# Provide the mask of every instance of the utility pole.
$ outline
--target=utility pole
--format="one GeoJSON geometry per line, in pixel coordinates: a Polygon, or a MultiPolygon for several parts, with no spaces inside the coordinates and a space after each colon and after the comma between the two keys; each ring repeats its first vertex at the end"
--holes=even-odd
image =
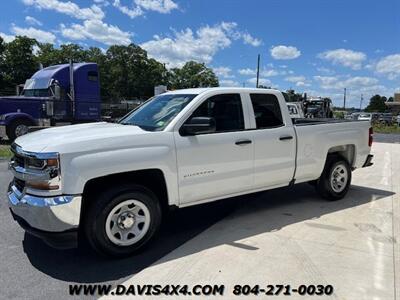
{"type": "Polygon", "coordinates": [[[360,103],[360,112],[362,108],[363,97],[363,94],[361,94],[360,103]]]}
{"type": "Polygon", "coordinates": [[[260,54],[258,54],[257,69],[257,73],[256,88],[260,87],[259,86],[259,79],[260,63],[260,54]]]}
{"type": "Polygon", "coordinates": [[[344,101],[343,108],[345,111],[346,107],[346,94],[347,90],[348,89],[344,88],[344,101]]]}

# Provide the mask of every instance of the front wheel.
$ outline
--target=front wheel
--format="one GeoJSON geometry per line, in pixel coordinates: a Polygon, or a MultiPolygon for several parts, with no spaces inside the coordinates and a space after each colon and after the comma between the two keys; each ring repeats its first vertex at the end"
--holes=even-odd
{"type": "Polygon", "coordinates": [[[17,137],[27,134],[29,131],[29,126],[33,125],[27,120],[22,119],[20,120],[18,119],[14,121],[6,127],[6,131],[8,138],[10,141],[14,141],[17,137]]]}
{"type": "Polygon", "coordinates": [[[347,161],[343,158],[339,156],[335,155],[330,155],[327,159],[323,172],[318,180],[316,184],[316,190],[322,197],[331,201],[339,200],[343,198],[347,193],[351,182],[351,175],[352,177],[351,169],[347,161]]]}
{"type": "Polygon", "coordinates": [[[148,243],[155,234],[159,228],[161,223],[161,208],[157,197],[149,190],[142,186],[130,186],[132,185],[113,188],[98,195],[97,199],[92,199],[92,203],[85,217],[84,226],[86,237],[93,248],[98,252],[105,255],[119,257],[127,256],[134,253],[148,243]]]}

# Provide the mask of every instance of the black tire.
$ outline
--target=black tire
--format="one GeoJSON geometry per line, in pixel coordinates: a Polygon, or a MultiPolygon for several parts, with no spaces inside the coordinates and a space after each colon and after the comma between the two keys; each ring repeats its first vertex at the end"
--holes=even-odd
{"type": "Polygon", "coordinates": [[[351,169],[347,161],[342,157],[338,155],[328,155],[323,172],[322,173],[316,184],[316,189],[320,196],[328,200],[333,201],[339,200],[343,198],[347,194],[349,187],[351,183],[351,169]],[[332,176],[334,171],[338,166],[342,166],[347,174],[347,181],[345,181],[344,188],[339,191],[335,191],[335,190],[331,181],[332,176]]]}
{"type": "Polygon", "coordinates": [[[154,193],[145,187],[138,185],[123,185],[114,187],[100,193],[92,199],[91,204],[85,214],[83,222],[85,236],[92,248],[102,255],[117,257],[122,257],[129,256],[143,247],[152,239],[160,227],[162,215],[160,203],[154,193]],[[107,217],[118,204],[130,199],[134,199],[140,202],[146,206],[150,214],[150,224],[148,229],[144,236],[134,244],[126,246],[118,245],[111,241],[106,232],[106,225],[107,217]]]}
{"type": "Polygon", "coordinates": [[[6,128],[6,133],[10,142],[13,142],[16,138],[20,136],[17,132],[17,130],[18,126],[23,125],[28,127],[32,125],[30,121],[25,119],[19,119],[12,121],[6,128]]]}
{"type": "Polygon", "coordinates": [[[308,181],[307,183],[312,186],[316,187],[317,183],[317,180],[311,180],[313,181],[308,181]]]}

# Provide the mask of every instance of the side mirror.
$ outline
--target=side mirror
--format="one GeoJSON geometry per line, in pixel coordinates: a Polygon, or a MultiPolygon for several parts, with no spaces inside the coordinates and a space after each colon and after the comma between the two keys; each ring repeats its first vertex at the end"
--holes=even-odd
{"type": "Polygon", "coordinates": [[[54,95],[56,100],[61,100],[61,90],[60,86],[56,84],[55,86],[54,84],[54,95]]]}
{"type": "Polygon", "coordinates": [[[181,127],[180,131],[181,135],[186,136],[196,135],[201,134],[211,133],[215,132],[216,128],[216,126],[215,119],[210,117],[194,117],[189,120],[181,127]]]}

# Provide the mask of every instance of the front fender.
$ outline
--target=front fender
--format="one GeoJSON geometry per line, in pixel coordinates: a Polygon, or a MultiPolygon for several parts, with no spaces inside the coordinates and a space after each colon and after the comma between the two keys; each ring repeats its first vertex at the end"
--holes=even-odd
{"type": "Polygon", "coordinates": [[[21,119],[28,119],[32,124],[36,124],[36,121],[29,114],[21,112],[13,112],[11,113],[7,113],[2,115],[4,119],[5,120],[1,121],[1,124],[7,126],[13,122],[14,120],[21,119]]]}
{"type": "Polygon", "coordinates": [[[152,169],[158,169],[162,171],[165,177],[170,204],[177,204],[178,198],[177,189],[178,191],[176,171],[176,159],[174,149],[167,145],[154,145],[150,147],[143,147],[133,148],[99,152],[87,153],[75,157],[61,156],[62,167],[62,176],[63,194],[81,194],[87,181],[100,177],[122,173],[152,169]]]}

